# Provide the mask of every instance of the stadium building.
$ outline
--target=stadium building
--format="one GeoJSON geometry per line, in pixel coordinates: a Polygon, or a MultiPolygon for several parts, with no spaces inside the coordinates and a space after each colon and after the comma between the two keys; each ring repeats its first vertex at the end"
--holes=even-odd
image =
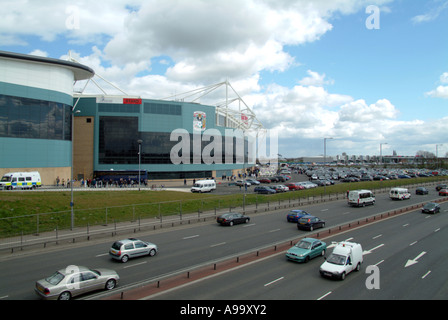
{"type": "Polygon", "coordinates": [[[120,94],[109,95],[99,86],[93,70],[73,60],[66,61],[5,52],[0,52],[0,174],[13,171],[40,171],[43,185],[54,185],[57,179],[69,181],[73,162],[73,177],[76,181],[92,179],[106,181],[122,179],[137,181],[139,175],[142,180],[196,179],[210,177],[220,178],[242,173],[255,164],[255,158],[250,156],[254,144],[246,137],[247,132],[257,132],[263,128],[251,110],[226,81],[222,83],[164,99],[157,100],[128,95],[120,90],[120,94]],[[217,104],[209,103],[197,103],[206,96],[219,88],[225,89],[225,97],[217,104]],[[100,94],[85,94],[84,89],[93,84],[100,88],[100,94]],[[74,92],[74,83],[84,83],[82,92],[74,92]],[[180,162],[172,161],[180,157],[180,162]],[[207,161],[207,156],[214,161],[207,161]]]}

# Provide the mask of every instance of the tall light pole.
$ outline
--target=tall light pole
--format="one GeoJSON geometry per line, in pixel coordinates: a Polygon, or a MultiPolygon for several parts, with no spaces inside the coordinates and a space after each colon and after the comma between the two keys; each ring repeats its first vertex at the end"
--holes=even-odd
{"type": "MultiPolygon", "coordinates": [[[[329,138],[324,138],[324,168],[326,164],[326,140],[330,140],[334,138],[331,137],[329,138]]],[[[324,194],[326,194],[326,182],[324,182],[324,194]]]]}
{"type": "Polygon", "coordinates": [[[138,142],[139,148],[138,154],[139,158],[139,165],[138,182],[138,189],[140,192],[141,182],[141,145],[143,141],[139,139],[137,142],[138,142]]]}
{"type": "Polygon", "coordinates": [[[326,140],[330,140],[334,138],[331,137],[329,138],[324,138],[324,167],[326,163],[326,140]]]}
{"type": "Polygon", "coordinates": [[[70,204],[71,212],[71,230],[75,229],[74,228],[74,203],[73,182],[73,176],[74,156],[74,125],[75,127],[74,120],[74,115],[75,113],[79,113],[82,111],[78,110],[75,111],[76,105],[72,108],[71,115],[72,124],[71,131],[72,146],[71,159],[71,171],[70,178],[71,198],[70,204]]]}
{"type": "Polygon", "coordinates": [[[382,159],[383,161],[382,154],[382,145],[386,145],[389,143],[380,143],[380,164],[381,166],[383,162],[382,159]]]}

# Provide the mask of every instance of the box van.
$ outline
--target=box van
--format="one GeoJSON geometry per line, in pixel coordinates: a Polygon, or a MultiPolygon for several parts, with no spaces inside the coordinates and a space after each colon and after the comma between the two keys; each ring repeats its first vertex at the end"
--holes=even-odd
{"type": "Polygon", "coordinates": [[[41,186],[41,178],[39,172],[35,171],[36,172],[16,172],[8,173],[3,176],[0,181],[0,189],[5,189],[10,190],[19,188],[22,189],[27,189],[36,188],[41,186]]]}
{"type": "Polygon", "coordinates": [[[343,280],[345,279],[346,275],[353,271],[359,271],[361,267],[363,260],[363,253],[361,244],[357,243],[344,241],[344,242],[337,243],[332,253],[320,267],[319,271],[322,277],[326,277],[337,278],[343,280]]]}
{"type": "Polygon", "coordinates": [[[216,190],[216,182],[213,180],[202,180],[195,182],[195,183],[191,189],[191,192],[200,192],[198,193],[206,192],[210,192],[214,190],[216,190]]]}
{"type": "Polygon", "coordinates": [[[375,197],[372,191],[368,190],[352,190],[354,191],[349,191],[348,200],[348,204],[352,206],[364,206],[370,204],[374,205],[375,201],[375,197]]]}
{"type": "Polygon", "coordinates": [[[406,199],[410,199],[411,195],[408,190],[409,189],[403,188],[392,188],[389,193],[390,198],[394,200],[395,199],[402,200],[406,199]]]}

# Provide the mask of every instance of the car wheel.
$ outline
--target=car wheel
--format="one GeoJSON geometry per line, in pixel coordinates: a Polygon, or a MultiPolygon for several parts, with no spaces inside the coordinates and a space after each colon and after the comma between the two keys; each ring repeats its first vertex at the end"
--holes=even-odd
{"type": "Polygon", "coordinates": [[[356,271],[360,271],[361,267],[361,265],[359,262],[356,267],[356,271]]]}
{"type": "Polygon", "coordinates": [[[314,230],[313,226],[310,226],[310,231],[313,231],[314,230]]]}
{"type": "Polygon", "coordinates": [[[246,218],[245,223],[249,223],[249,219],[247,219],[246,218]]]}
{"type": "Polygon", "coordinates": [[[310,258],[309,256],[306,256],[304,261],[305,263],[309,262],[310,258]]]}
{"type": "Polygon", "coordinates": [[[344,271],[341,275],[341,280],[344,280],[346,275],[346,274],[344,271]]]}
{"type": "Polygon", "coordinates": [[[68,291],[64,291],[66,292],[63,292],[59,295],[58,300],[70,300],[71,298],[71,293],[68,291]]]}
{"type": "Polygon", "coordinates": [[[234,222],[233,224],[233,221],[230,221],[229,225],[232,226],[233,226],[234,222]]]}
{"type": "Polygon", "coordinates": [[[322,249],[321,256],[325,256],[326,250],[324,249],[323,251],[322,249]]]}
{"type": "Polygon", "coordinates": [[[125,263],[129,260],[129,257],[126,255],[124,255],[121,259],[122,262],[125,263]]]}
{"type": "Polygon", "coordinates": [[[107,290],[111,290],[115,288],[116,286],[116,281],[114,279],[110,279],[106,282],[105,289],[107,290]]]}
{"type": "Polygon", "coordinates": [[[151,256],[151,257],[156,255],[156,250],[155,249],[151,249],[149,252],[149,256],[151,256]]]}

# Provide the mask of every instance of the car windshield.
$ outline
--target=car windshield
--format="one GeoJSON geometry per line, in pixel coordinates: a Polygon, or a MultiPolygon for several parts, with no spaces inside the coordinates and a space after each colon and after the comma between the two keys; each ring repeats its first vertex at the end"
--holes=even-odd
{"type": "Polygon", "coordinates": [[[307,241],[300,241],[300,242],[296,244],[296,247],[304,249],[310,249],[311,247],[311,243],[307,241]]]}
{"type": "Polygon", "coordinates": [[[345,265],[346,257],[341,255],[335,254],[331,254],[327,259],[326,261],[333,264],[340,265],[345,265]]]}
{"type": "Polygon", "coordinates": [[[46,280],[46,281],[53,285],[57,285],[58,284],[64,279],[64,275],[57,271],[52,275],[44,280],[46,280]]]}
{"type": "Polygon", "coordinates": [[[1,179],[2,182],[7,182],[11,181],[11,178],[8,176],[3,176],[1,179]]]}
{"type": "Polygon", "coordinates": [[[432,208],[436,206],[436,204],[434,203],[429,203],[424,206],[426,208],[432,208]]]}

